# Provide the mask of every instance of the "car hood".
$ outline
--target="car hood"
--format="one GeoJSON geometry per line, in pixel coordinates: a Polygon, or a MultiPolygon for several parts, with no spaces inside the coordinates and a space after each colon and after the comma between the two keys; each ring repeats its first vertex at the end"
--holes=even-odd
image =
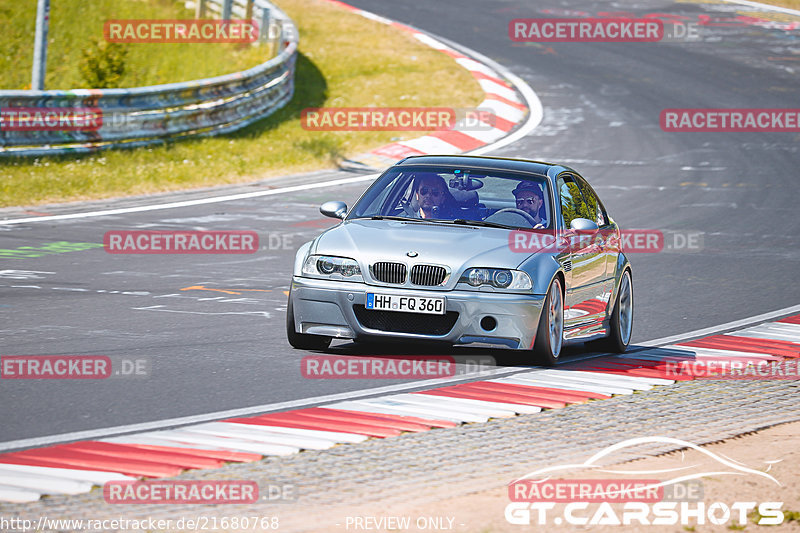
{"type": "Polygon", "coordinates": [[[528,258],[529,254],[513,252],[509,246],[509,237],[511,230],[430,222],[416,222],[358,219],[340,224],[321,235],[316,242],[316,248],[312,253],[354,258],[361,263],[362,269],[377,261],[394,261],[404,263],[410,266],[416,264],[436,264],[451,267],[453,275],[459,274],[467,267],[478,267],[515,268],[524,260],[528,258]],[[408,257],[409,252],[417,252],[415,257],[408,257]]]}

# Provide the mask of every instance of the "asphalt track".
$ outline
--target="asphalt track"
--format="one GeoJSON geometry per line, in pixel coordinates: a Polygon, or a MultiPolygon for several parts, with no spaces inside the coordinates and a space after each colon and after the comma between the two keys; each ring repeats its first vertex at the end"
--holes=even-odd
{"type": "MultiPolygon", "coordinates": [[[[703,249],[687,253],[638,254],[633,258],[636,307],[634,342],[673,335],[795,305],[800,301],[797,203],[798,135],[787,133],[664,133],[658,123],[663,108],[792,108],[798,101],[796,33],[745,24],[701,27],[702,42],[668,43],[514,45],[507,36],[511,18],[545,16],[546,6],[519,1],[485,2],[448,0],[417,5],[379,1],[357,1],[352,4],[450,39],[485,54],[524,79],[537,92],[544,106],[544,121],[530,136],[493,154],[563,162],[584,173],[622,227],[703,232],[703,249]]],[[[158,211],[51,222],[0,226],[0,250],[58,242],[101,243],[105,231],[142,229],[189,230],[255,230],[266,248],[253,255],[110,255],[99,248],[29,257],[3,257],[0,273],[0,354],[108,355],[149,361],[148,377],[93,381],[0,381],[0,442],[165,419],[384,386],[385,380],[307,380],[300,373],[301,352],[290,349],[284,334],[285,302],[294,250],[326,226],[316,208],[325,200],[341,199],[351,203],[365,187],[360,183],[251,199],[158,211]],[[290,244],[269,249],[276,239],[290,244]]],[[[573,2],[570,10],[684,14],[696,21],[698,14],[730,18],[740,6],[712,4],[639,2],[630,4],[573,2]]],[[[335,172],[264,182],[243,191],[354,175],[335,172]]],[[[359,353],[351,345],[342,345],[342,352],[359,353]]]]}

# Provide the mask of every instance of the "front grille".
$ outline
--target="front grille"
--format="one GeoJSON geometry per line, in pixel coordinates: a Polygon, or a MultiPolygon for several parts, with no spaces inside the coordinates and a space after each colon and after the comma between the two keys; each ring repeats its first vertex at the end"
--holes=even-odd
{"type": "Polygon", "coordinates": [[[444,315],[437,315],[417,313],[410,313],[376,310],[367,310],[364,305],[355,304],[353,307],[356,318],[363,327],[380,331],[440,336],[449,333],[458,319],[459,313],[454,311],[449,311],[444,315]]]}
{"type": "Polygon", "coordinates": [[[412,284],[423,286],[436,286],[442,284],[446,276],[446,270],[444,267],[431,265],[416,265],[412,267],[410,278],[412,284]]]}
{"type": "Polygon", "coordinates": [[[373,264],[372,273],[376,280],[384,283],[401,284],[405,283],[407,272],[407,268],[405,264],[393,262],[378,262],[373,264]]]}

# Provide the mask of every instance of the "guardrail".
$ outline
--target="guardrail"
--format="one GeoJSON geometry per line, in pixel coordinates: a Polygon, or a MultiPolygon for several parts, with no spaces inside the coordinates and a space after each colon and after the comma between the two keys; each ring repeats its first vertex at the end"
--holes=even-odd
{"type": "MultiPolygon", "coordinates": [[[[254,0],[248,8],[248,0],[233,0],[232,15],[243,19],[252,9],[253,18],[259,23],[260,37],[264,39],[277,38],[278,55],[268,61],[248,70],[212,78],[169,84],[123,89],[87,89],[31,91],[0,91],[0,112],[22,108],[44,109],[67,113],[77,109],[90,109],[100,116],[98,129],[79,131],[55,131],[45,128],[28,131],[17,131],[0,127],[0,156],[34,156],[92,152],[108,148],[137,147],[190,136],[223,134],[238,130],[277,111],[291,100],[294,90],[294,74],[299,35],[293,22],[282,11],[267,0],[254,0]]],[[[203,0],[204,8],[221,15],[224,0],[203,0]]]]}

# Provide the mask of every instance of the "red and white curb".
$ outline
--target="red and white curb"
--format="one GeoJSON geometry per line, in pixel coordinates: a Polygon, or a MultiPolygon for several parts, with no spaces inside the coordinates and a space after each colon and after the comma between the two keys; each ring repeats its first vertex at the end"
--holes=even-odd
{"type": "MultiPolygon", "coordinates": [[[[526,122],[531,114],[528,103],[520,97],[515,86],[522,81],[512,75],[513,86],[504,76],[484,62],[477,61],[425,33],[403,24],[399,23],[335,0],[328,0],[333,3],[369,19],[406,31],[423,43],[450,56],[474,77],[485,93],[485,98],[476,108],[487,121],[468,118],[458,121],[452,129],[439,131],[414,139],[395,142],[354,157],[346,162],[373,168],[384,168],[405,157],[430,154],[447,155],[471,152],[499,141],[526,122]]],[[[539,111],[533,118],[537,124],[542,119],[539,111]]],[[[535,106],[540,106],[536,97],[535,106]]]]}
{"type": "Polygon", "coordinates": [[[506,418],[626,395],[696,378],[690,364],[678,375],[666,365],[679,361],[759,363],[800,358],[800,315],[796,315],[723,334],[713,334],[699,339],[649,348],[633,353],[589,359],[552,368],[536,368],[500,378],[450,385],[409,393],[394,393],[366,399],[348,400],[315,407],[195,424],[173,429],[144,432],[96,440],[88,440],[0,454],[0,502],[32,502],[44,495],[85,493],[110,481],[171,477],[186,470],[219,468],[226,462],[256,462],[267,456],[286,456],[305,450],[323,450],[339,444],[356,444],[371,438],[393,438],[403,433],[444,429],[467,423],[482,423],[492,418],[506,418]]]}

